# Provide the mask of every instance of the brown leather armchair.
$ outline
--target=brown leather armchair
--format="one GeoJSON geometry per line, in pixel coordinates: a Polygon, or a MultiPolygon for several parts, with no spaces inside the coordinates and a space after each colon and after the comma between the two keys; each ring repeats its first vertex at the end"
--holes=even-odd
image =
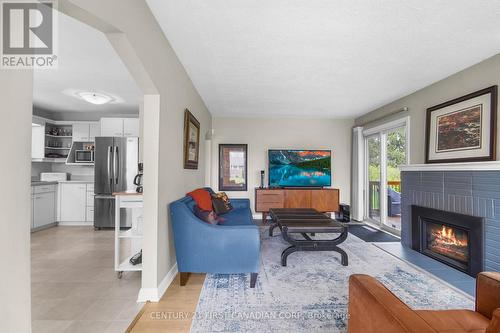
{"type": "Polygon", "coordinates": [[[461,332],[478,333],[500,333],[500,273],[484,272],[479,274],[476,280],[476,302],[475,311],[467,310],[413,310],[404,303],[373,277],[359,274],[351,275],[349,281],[349,310],[348,333],[393,333],[406,332],[419,333],[436,332],[457,333],[461,332]]]}

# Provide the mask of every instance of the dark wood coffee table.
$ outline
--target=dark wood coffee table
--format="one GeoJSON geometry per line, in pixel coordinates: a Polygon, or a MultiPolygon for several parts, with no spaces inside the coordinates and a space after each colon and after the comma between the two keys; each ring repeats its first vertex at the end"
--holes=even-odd
{"type": "Polygon", "coordinates": [[[346,252],[337,246],[346,240],[348,233],[348,227],[313,209],[270,209],[269,213],[272,219],[272,223],[269,229],[269,236],[273,237],[273,230],[277,227],[281,228],[282,238],[292,245],[282,252],[281,259],[281,266],[287,266],[287,257],[292,253],[299,251],[333,251],[341,254],[341,262],[343,266],[348,266],[348,256],[346,252]],[[339,233],[339,237],[332,239],[313,239],[314,235],[322,233],[339,233]],[[300,234],[303,239],[298,239],[290,236],[293,234],[300,234]]]}

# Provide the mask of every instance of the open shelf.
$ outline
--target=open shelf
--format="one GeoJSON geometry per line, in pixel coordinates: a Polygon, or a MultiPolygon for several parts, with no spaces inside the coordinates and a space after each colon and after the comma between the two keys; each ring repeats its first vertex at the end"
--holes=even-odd
{"type": "Polygon", "coordinates": [[[133,265],[128,261],[134,256],[132,255],[128,257],[118,265],[118,267],[117,271],[142,271],[142,264],[133,265]]]}
{"type": "Polygon", "coordinates": [[[60,147],[52,147],[46,146],[45,149],[49,149],[62,150],[69,150],[72,148],[60,147]]]}
{"type": "Polygon", "coordinates": [[[131,229],[124,231],[120,231],[118,237],[121,238],[136,238],[138,239],[143,238],[143,234],[138,232],[137,229],[135,229],[131,228],[131,229]]]}
{"type": "Polygon", "coordinates": [[[56,138],[72,138],[72,136],[63,136],[55,135],[47,134],[47,133],[44,135],[49,137],[56,138]]]}

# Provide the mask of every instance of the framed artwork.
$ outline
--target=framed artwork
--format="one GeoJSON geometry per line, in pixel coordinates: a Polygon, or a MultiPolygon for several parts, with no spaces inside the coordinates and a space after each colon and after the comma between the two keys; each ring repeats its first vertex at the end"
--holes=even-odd
{"type": "Polygon", "coordinates": [[[219,191],[247,191],[247,144],[219,144],[219,191]]]}
{"type": "Polygon", "coordinates": [[[199,152],[200,140],[200,124],[198,121],[188,109],[186,109],[184,115],[184,169],[198,169],[199,152]]]}
{"type": "Polygon", "coordinates": [[[492,86],[447,102],[437,105],[427,109],[426,130],[426,163],[446,163],[463,162],[486,161],[495,160],[497,97],[497,86],[492,86]]]}

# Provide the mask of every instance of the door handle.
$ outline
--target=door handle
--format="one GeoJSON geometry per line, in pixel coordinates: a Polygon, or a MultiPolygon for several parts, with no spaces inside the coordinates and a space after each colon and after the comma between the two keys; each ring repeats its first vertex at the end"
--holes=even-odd
{"type": "Polygon", "coordinates": [[[113,170],[115,179],[115,183],[118,184],[119,173],[118,166],[118,156],[119,152],[118,151],[118,147],[114,147],[114,151],[113,166],[113,170]]]}

